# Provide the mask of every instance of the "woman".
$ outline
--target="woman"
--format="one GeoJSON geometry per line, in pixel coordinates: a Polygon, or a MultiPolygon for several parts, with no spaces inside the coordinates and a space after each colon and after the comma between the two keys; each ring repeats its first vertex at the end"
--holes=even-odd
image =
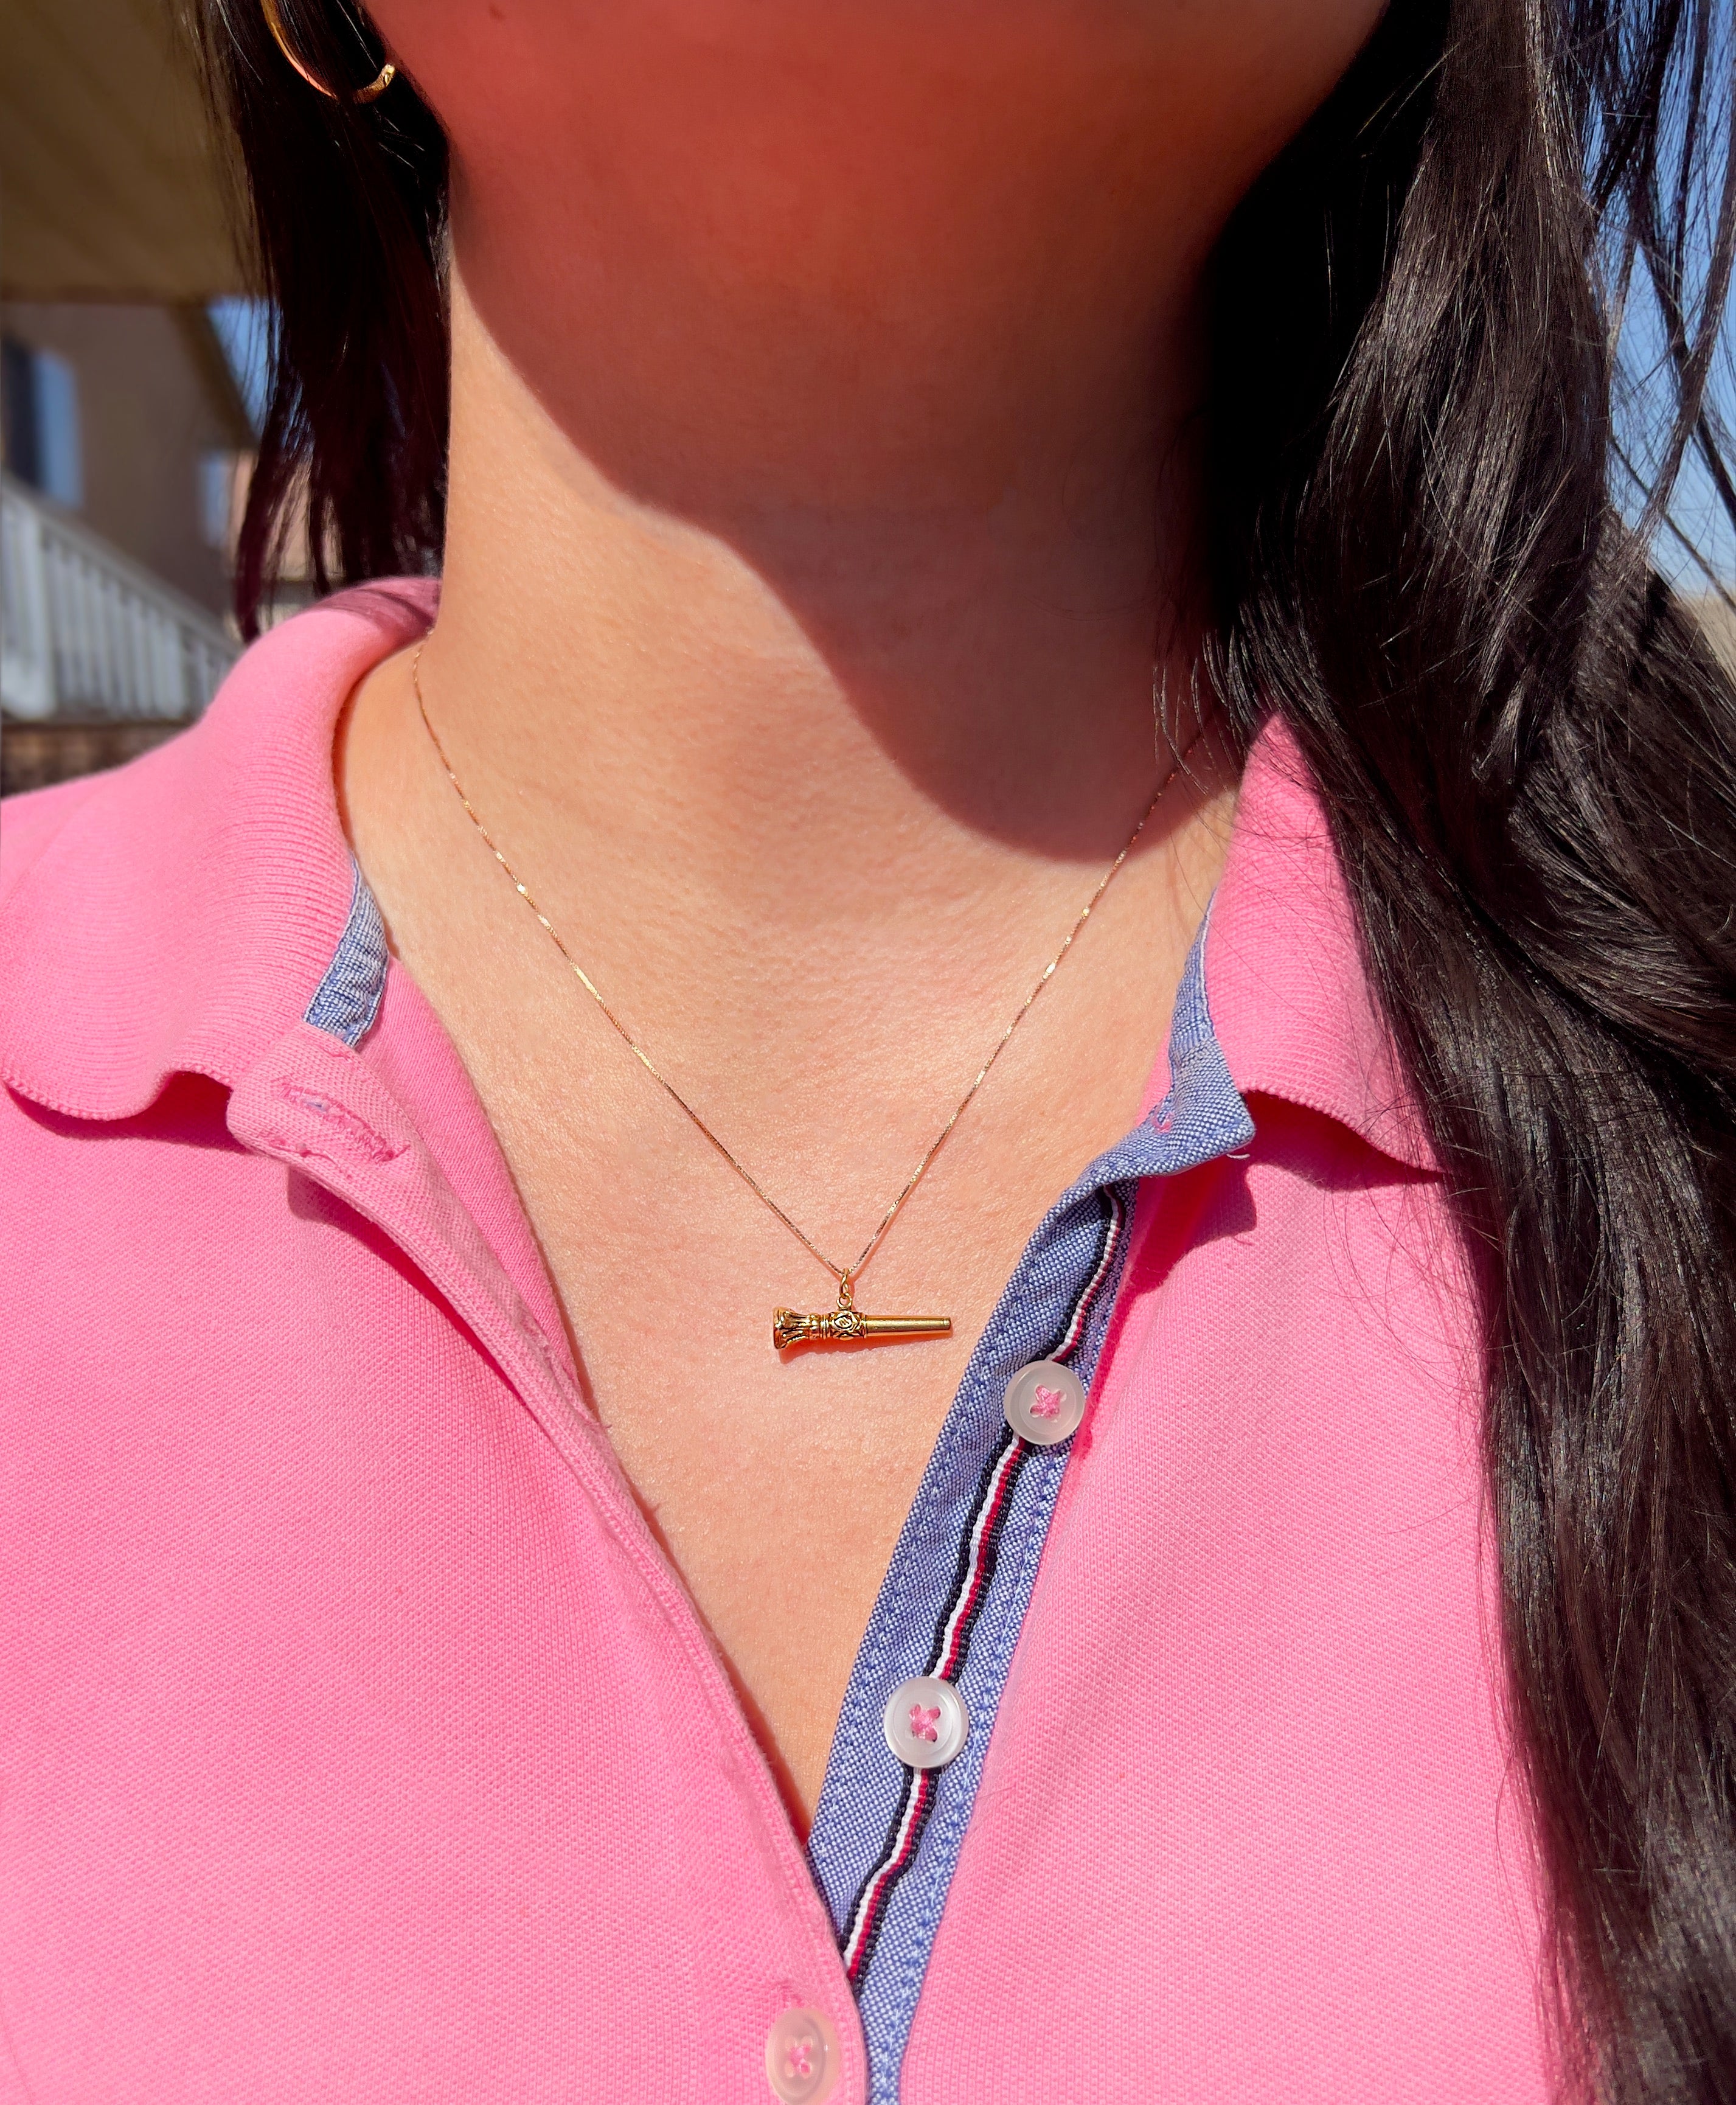
{"type": "MultiPolygon", "coordinates": [[[[1702,2101],[1736,2098],[1736,1597],[1730,1416],[1736,695],[1615,503],[1610,315],[1625,282],[1657,287],[1676,362],[1661,490],[1696,432],[1708,352],[1681,240],[1725,138],[1729,23],[1709,7],[1445,0],[382,0],[365,24],[329,0],[209,0],[206,45],[250,176],[278,359],[239,574],[249,633],[301,503],[319,576],[359,586],[257,641],[199,726],[139,764],[8,811],[2,1044],[8,1208],[3,1970],[8,2096],[93,2098],[1702,2101]]],[[[1720,205],[1703,311],[1722,306],[1730,214],[1720,205]]]]}

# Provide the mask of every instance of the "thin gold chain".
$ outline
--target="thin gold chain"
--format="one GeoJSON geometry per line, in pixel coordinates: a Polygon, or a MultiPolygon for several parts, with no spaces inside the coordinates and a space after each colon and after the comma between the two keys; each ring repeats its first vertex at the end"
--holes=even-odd
{"type": "Polygon", "coordinates": [[[723,1142],[640,1045],[567,945],[494,839],[466,794],[429,716],[419,677],[423,646],[417,648],[411,665],[412,684],[422,722],[442,766],[469,820],[577,979],[635,1058],[756,1197],[837,1282],[845,1298],[985,1081],[1002,1053],[1056,971],[1139,840],[1158,803],[1181,772],[1203,732],[1203,722],[1162,780],[1126,843],[1102,877],[1060,945],[1006,1026],[944,1126],[885,1213],[855,1262],[842,1268],[827,1256],[723,1142]]]}

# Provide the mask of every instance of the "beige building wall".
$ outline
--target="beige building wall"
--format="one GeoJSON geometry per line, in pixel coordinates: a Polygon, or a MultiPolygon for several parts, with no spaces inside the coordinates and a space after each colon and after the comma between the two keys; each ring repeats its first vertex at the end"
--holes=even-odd
{"type": "Polygon", "coordinates": [[[77,374],[84,493],[78,515],[84,522],[194,600],[221,615],[229,611],[229,584],[225,547],[212,542],[202,480],[208,457],[239,454],[252,443],[245,410],[203,308],[92,302],[0,302],[0,331],[34,349],[57,354],[77,374]]]}

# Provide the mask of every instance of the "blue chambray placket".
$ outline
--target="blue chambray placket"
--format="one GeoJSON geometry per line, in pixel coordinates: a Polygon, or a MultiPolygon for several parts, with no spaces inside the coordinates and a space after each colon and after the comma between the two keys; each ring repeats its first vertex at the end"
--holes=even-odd
{"type": "Polygon", "coordinates": [[[914,1799],[912,1774],[887,1747],[881,1718],[888,1696],[903,1681],[930,1671],[936,1641],[968,1566],[972,1519],[1010,1441],[1002,1402],[1011,1377],[1031,1361],[1056,1353],[1113,1237],[1112,1262],[1096,1285],[1067,1360],[1089,1391],[1127,1262],[1134,1205],[1141,1180],[1171,1175],[1247,1146],[1254,1129],[1212,1030],[1204,985],[1203,927],[1179,986],[1169,1045],[1172,1088],[1158,1109],[1087,1171],[1039,1225],[973,1355],[904,1527],[852,1671],[810,1842],[810,1859],[854,1973],[868,2050],[874,2105],[894,2105],[904,2046],[973,1804],[1000,1699],[1036,1576],[1071,1443],[1018,1454],[986,1586],[956,1683],[971,1723],[964,1748],[948,1767],[924,1772],[932,1794],[914,1799]],[[876,1908],[863,1909],[881,1880],[889,1888],[876,1908]]]}
{"type": "Polygon", "coordinates": [[[388,946],[379,909],[359,868],[352,860],[352,896],[346,925],[337,949],[302,1019],[354,1048],[374,1023],[382,999],[388,965],[388,946]]]}

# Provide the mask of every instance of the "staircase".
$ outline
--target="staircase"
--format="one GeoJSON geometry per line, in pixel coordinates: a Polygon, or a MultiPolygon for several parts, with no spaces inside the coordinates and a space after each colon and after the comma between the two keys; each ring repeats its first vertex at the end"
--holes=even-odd
{"type": "Polygon", "coordinates": [[[240,649],[217,619],[10,476],[0,473],[0,707],[7,720],[0,748],[7,791],[36,785],[130,757],[199,716],[240,649]]]}

